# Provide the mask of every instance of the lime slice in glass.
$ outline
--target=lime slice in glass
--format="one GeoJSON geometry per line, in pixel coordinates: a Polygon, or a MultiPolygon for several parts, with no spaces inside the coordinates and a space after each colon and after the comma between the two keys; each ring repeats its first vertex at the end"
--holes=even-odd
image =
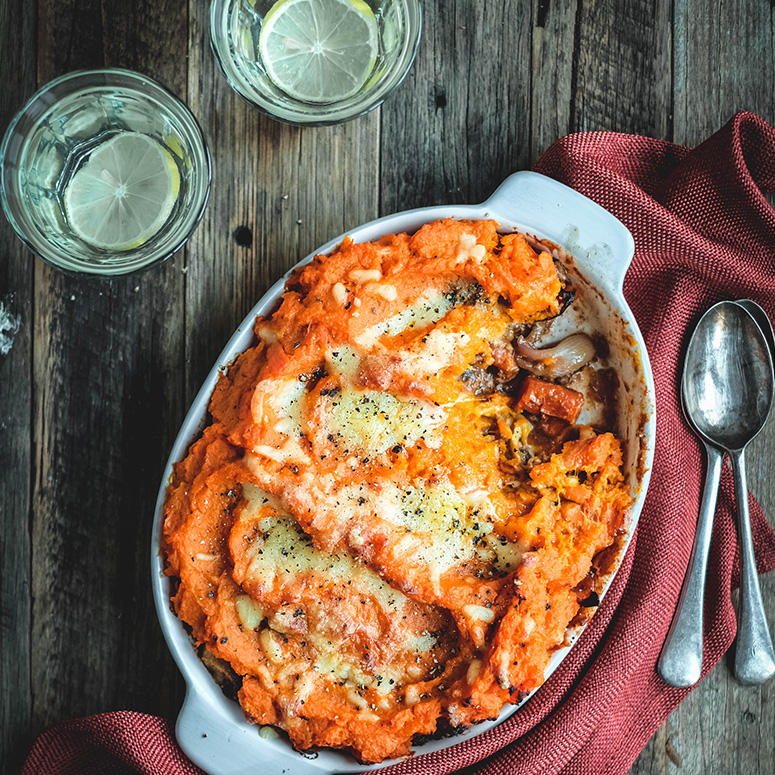
{"type": "Polygon", "coordinates": [[[76,173],[65,189],[64,196],[65,213],[70,227],[79,238],[92,246],[107,250],[127,250],[144,244],[160,230],[168,219],[177,199],[180,188],[180,177],[176,163],[168,151],[158,142],[147,135],[131,132],[123,132],[116,135],[94,150],[85,164],[76,173]]]}
{"type": "Polygon", "coordinates": [[[275,85],[291,97],[304,102],[331,103],[345,99],[356,93],[367,80],[374,66],[378,45],[378,30],[376,18],[367,4],[361,0],[278,0],[264,17],[259,38],[259,55],[269,77],[275,85]]]}

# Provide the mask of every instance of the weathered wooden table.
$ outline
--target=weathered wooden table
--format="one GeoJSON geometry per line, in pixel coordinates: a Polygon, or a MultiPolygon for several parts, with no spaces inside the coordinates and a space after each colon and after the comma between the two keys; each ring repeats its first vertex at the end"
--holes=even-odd
{"type": "MultiPolygon", "coordinates": [[[[417,60],[407,80],[380,110],[338,128],[293,128],[273,122],[237,98],[217,70],[208,45],[208,2],[163,0],[3,0],[0,10],[0,132],[34,88],[72,69],[109,65],[137,69],[161,81],[187,102],[203,126],[215,162],[212,194],[203,221],[186,248],[162,266],[138,276],[106,281],[69,279],[32,258],[4,221],[0,225],[0,498],[0,771],[16,773],[37,732],[53,721],[115,709],[134,709],[173,718],[181,704],[183,685],[161,637],[149,591],[149,536],[156,490],[166,456],[191,399],[237,322],[282,272],[327,239],[378,215],[427,204],[480,202],[511,172],[529,167],[553,140],[571,131],[603,129],[640,133],[694,146],[743,108],[775,120],[775,13],[772,2],[708,0],[427,0],[424,4],[424,32],[417,60]]],[[[632,773],[772,775],[775,771],[775,681],[761,688],[741,688],[723,662],[658,731],[635,764],[632,773]]],[[[750,485],[775,520],[775,422],[751,450],[750,485]]],[[[775,622],[775,576],[762,580],[772,627],[775,622]]]]}

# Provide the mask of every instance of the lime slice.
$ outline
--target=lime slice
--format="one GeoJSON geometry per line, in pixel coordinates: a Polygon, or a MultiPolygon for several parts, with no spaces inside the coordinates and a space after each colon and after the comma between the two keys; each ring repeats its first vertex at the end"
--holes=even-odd
{"type": "Polygon", "coordinates": [[[259,38],[259,54],[268,75],[275,85],[290,96],[301,101],[319,103],[331,103],[354,95],[368,79],[376,60],[378,31],[376,17],[363,0],[278,0],[264,17],[259,38]]]}
{"type": "Polygon", "coordinates": [[[123,132],[111,138],[92,152],[88,160],[75,174],[64,191],[64,205],[68,223],[77,236],[94,247],[109,250],[127,250],[142,245],[159,231],[168,219],[179,194],[180,180],[178,169],[171,155],[161,144],[147,135],[131,132],[123,132]]]}

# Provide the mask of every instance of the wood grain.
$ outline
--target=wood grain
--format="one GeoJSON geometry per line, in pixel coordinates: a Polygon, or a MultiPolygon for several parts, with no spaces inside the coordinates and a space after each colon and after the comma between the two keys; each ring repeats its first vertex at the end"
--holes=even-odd
{"type": "Polygon", "coordinates": [[[575,47],[575,70],[572,89],[571,131],[605,130],[626,132],[668,139],[671,133],[672,95],[670,90],[671,78],[671,2],[667,0],[641,0],[625,3],[609,0],[601,2],[586,2],[580,0],[577,11],[575,47]]]}
{"type": "MultiPolygon", "coordinates": [[[[34,387],[34,467],[32,513],[32,669],[33,729],[63,718],[124,707],[173,713],[180,696],[179,679],[159,635],[148,583],[149,536],[156,492],[167,451],[183,414],[181,379],[183,360],[183,277],[174,260],[143,275],[107,280],[70,278],[37,263],[35,275],[34,387]]],[[[39,3],[38,72],[44,80],[78,67],[121,66],[146,72],[185,98],[187,12],[176,3],[136,1],[118,5],[44,0],[39,3]]]]}
{"type": "Polygon", "coordinates": [[[731,4],[718,0],[675,0],[675,65],[674,70],[675,142],[691,146],[698,144],[740,110],[753,110],[770,122],[775,121],[775,102],[772,85],[775,80],[775,21],[772,4],[751,0],[744,0],[731,4]]]}
{"type": "Polygon", "coordinates": [[[416,62],[404,83],[382,108],[380,214],[421,206],[440,204],[477,203],[491,194],[509,173],[530,166],[530,129],[531,3],[517,0],[503,1],[495,14],[490,4],[444,0],[424,7],[426,22],[416,62]]]}
{"type": "Polygon", "coordinates": [[[532,166],[553,142],[571,131],[574,77],[577,72],[576,23],[579,13],[578,2],[551,3],[546,0],[540,0],[536,4],[532,31],[531,110],[531,135],[530,158],[532,166]]]}
{"type": "MultiPolygon", "coordinates": [[[[30,515],[32,448],[30,434],[32,399],[31,365],[33,306],[33,262],[6,220],[0,217],[0,438],[0,616],[0,772],[18,768],[31,742],[30,722],[32,710],[30,659],[31,587],[30,563],[31,559],[30,515]]],[[[0,51],[17,51],[14,68],[0,79],[0,127],[4,128],[35,88],[35,15],[29,3],[19,0],[6,3],[0,18],[0,51]]]]}

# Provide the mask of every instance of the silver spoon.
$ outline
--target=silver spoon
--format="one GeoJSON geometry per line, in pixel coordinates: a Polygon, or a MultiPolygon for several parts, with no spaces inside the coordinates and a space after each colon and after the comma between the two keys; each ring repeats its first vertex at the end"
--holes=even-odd
{"type": "Polygon", "coordinates": [[[705,445],[708,456],[708,467],[693,549],[677,610],[659,661],[658,670],[665,682],[678,687],[691,686],[699,680],[702,663],[704,584],[719,480],[724,451],[729,453],[734,470],[741,558],[741,596],[735,674],[739,681],[750,684],[762,683],[775,673],[775,653],[765,617],[753,552],[744,461],[744,448],[759,433],[767,418],[773,399],[775,377],[768,344],[755,320],[744,306],[729,301],[716,304],[704,314],[690,340],[685,359],[682,383],[683,412],[705,445]]]}

